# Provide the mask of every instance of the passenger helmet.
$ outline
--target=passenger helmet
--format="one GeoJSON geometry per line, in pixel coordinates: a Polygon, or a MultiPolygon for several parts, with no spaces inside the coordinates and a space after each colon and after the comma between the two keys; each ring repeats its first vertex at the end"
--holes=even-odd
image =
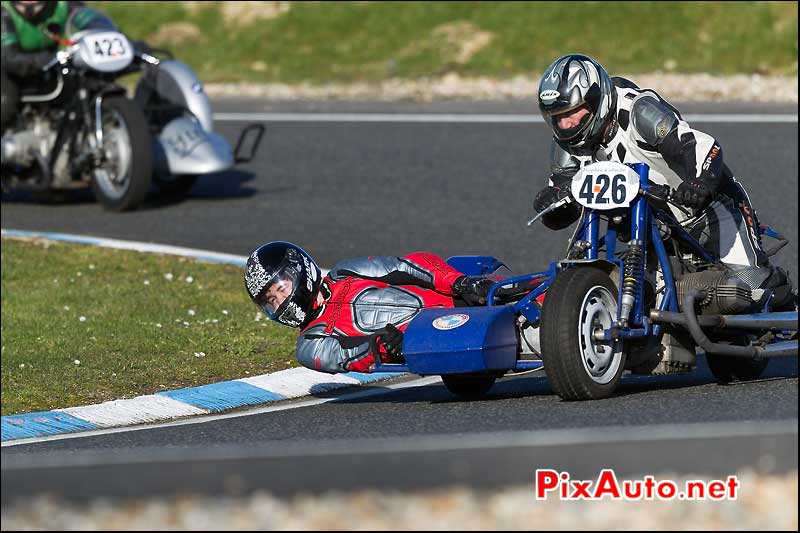
{"type": "Polygon", "coordinates": [[[245,273],[245,284],[250,297],[266,314],[271,319],[289,327],[301,327],[311,319],[315,301],[322,282],[321,271],[309,254],[296,245],[286,242],[271,242],[257,248],[249,257],[245,273]]]}

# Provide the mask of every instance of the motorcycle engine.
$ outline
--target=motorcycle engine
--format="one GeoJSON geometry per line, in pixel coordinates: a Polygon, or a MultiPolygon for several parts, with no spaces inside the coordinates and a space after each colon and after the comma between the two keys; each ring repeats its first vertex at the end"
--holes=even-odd
{"type": "Polygon", "coordinates": [[[34,155],[35,151],[44,156],[50,153],[51,149],[55,142],[56,133],[51,127],[50,120],[37,114],[32,114],[24,122],[24,129],[16,131],[9,131],[2,136],[2,165],[16,165],[24,167],[30,167],[35,161],[34,155]]]}
{"type": "Polygon", "coordinates": [[[716,270],[708,270],[703,272],[686,274],[676,280],[676,286],[679,305],[682,311],[684,297],[692,289],[699,289],[705,291],[707,297],[700,302],[700,314],[735,314],[744,312],[753,305],[752,292],[749,286],[739,278],[729,273],[716,270]]]}
{"type": "MultiPolygon", "coordinates": [[[[17,166],[25,168],[30,168],[36,164],[36,153],[46,162],[52,150],[57,136],[52,119],[46,115],[29,111],[21,121],[22,128],[15,131],[9,130],[3,135],[1,144],[2,162],[3,166],[17,166]]],[[[66,150],[62,150],[53,166],[51,188],[66,188],[72,179],[69,172],[69,156],[66,150]]]]}

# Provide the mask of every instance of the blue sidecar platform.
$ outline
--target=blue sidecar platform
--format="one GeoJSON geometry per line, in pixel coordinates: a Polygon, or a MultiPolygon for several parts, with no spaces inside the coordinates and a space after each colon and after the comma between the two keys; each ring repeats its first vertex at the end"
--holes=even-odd
{"type": "Polygon", "coordinates": [[[425,375],[477,372],[492,370],[507,370],[515,367],[517,355],[517,340],[513,305],[502,306],[424,309],[410,323],[405,331],[403,343],[403,352],[408,370],[413,373],[425,375]]]}

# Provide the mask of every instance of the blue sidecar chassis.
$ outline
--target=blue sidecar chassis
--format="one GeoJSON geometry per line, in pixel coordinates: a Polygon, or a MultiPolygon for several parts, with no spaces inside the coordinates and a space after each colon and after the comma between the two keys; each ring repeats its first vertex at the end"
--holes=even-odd
{"type": "MultiPolygon", "coordinates": [[[[376,365],[374,372],[408,372],[421,375],[470,374],[491,374],[502,375],[509,371],[520,372],[544,368],[541,359],[519,359],[519,335],[517,331],[517,315],[521,312],[533,313],[538,320],[539,312],[535,298],[543,294],[556,272],[552,267],[549,271],[505,279],[495,285],[489,295],[491,302],[496,291],[506,286],[518,284],[539,284],[525,298],[516,304],[492,305],[477,307],[434,308],[422,310],[409,324],[405,331],[403,345],[404,365],[383,363],[376,365]]],[[[447,260],[448,264],[468,275],[489,275],[506,266],[495,257],[481,256],[455,256],[447,260]]]]}

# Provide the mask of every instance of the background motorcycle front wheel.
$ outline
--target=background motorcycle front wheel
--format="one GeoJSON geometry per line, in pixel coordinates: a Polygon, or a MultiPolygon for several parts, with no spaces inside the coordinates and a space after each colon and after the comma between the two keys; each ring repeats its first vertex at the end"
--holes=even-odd
{"type": "Polygon", "coordinates": [[[96,198],[105,208],[116,211],[121,211],[135,209],[143,202],[149,190],[153,171],[153,158],[150,132],[144,114],[134,102],[122,96],[112,96],[103,100],[103,149],[105,156],[103,163],[91,171],[91,187],[96,198]]]}

